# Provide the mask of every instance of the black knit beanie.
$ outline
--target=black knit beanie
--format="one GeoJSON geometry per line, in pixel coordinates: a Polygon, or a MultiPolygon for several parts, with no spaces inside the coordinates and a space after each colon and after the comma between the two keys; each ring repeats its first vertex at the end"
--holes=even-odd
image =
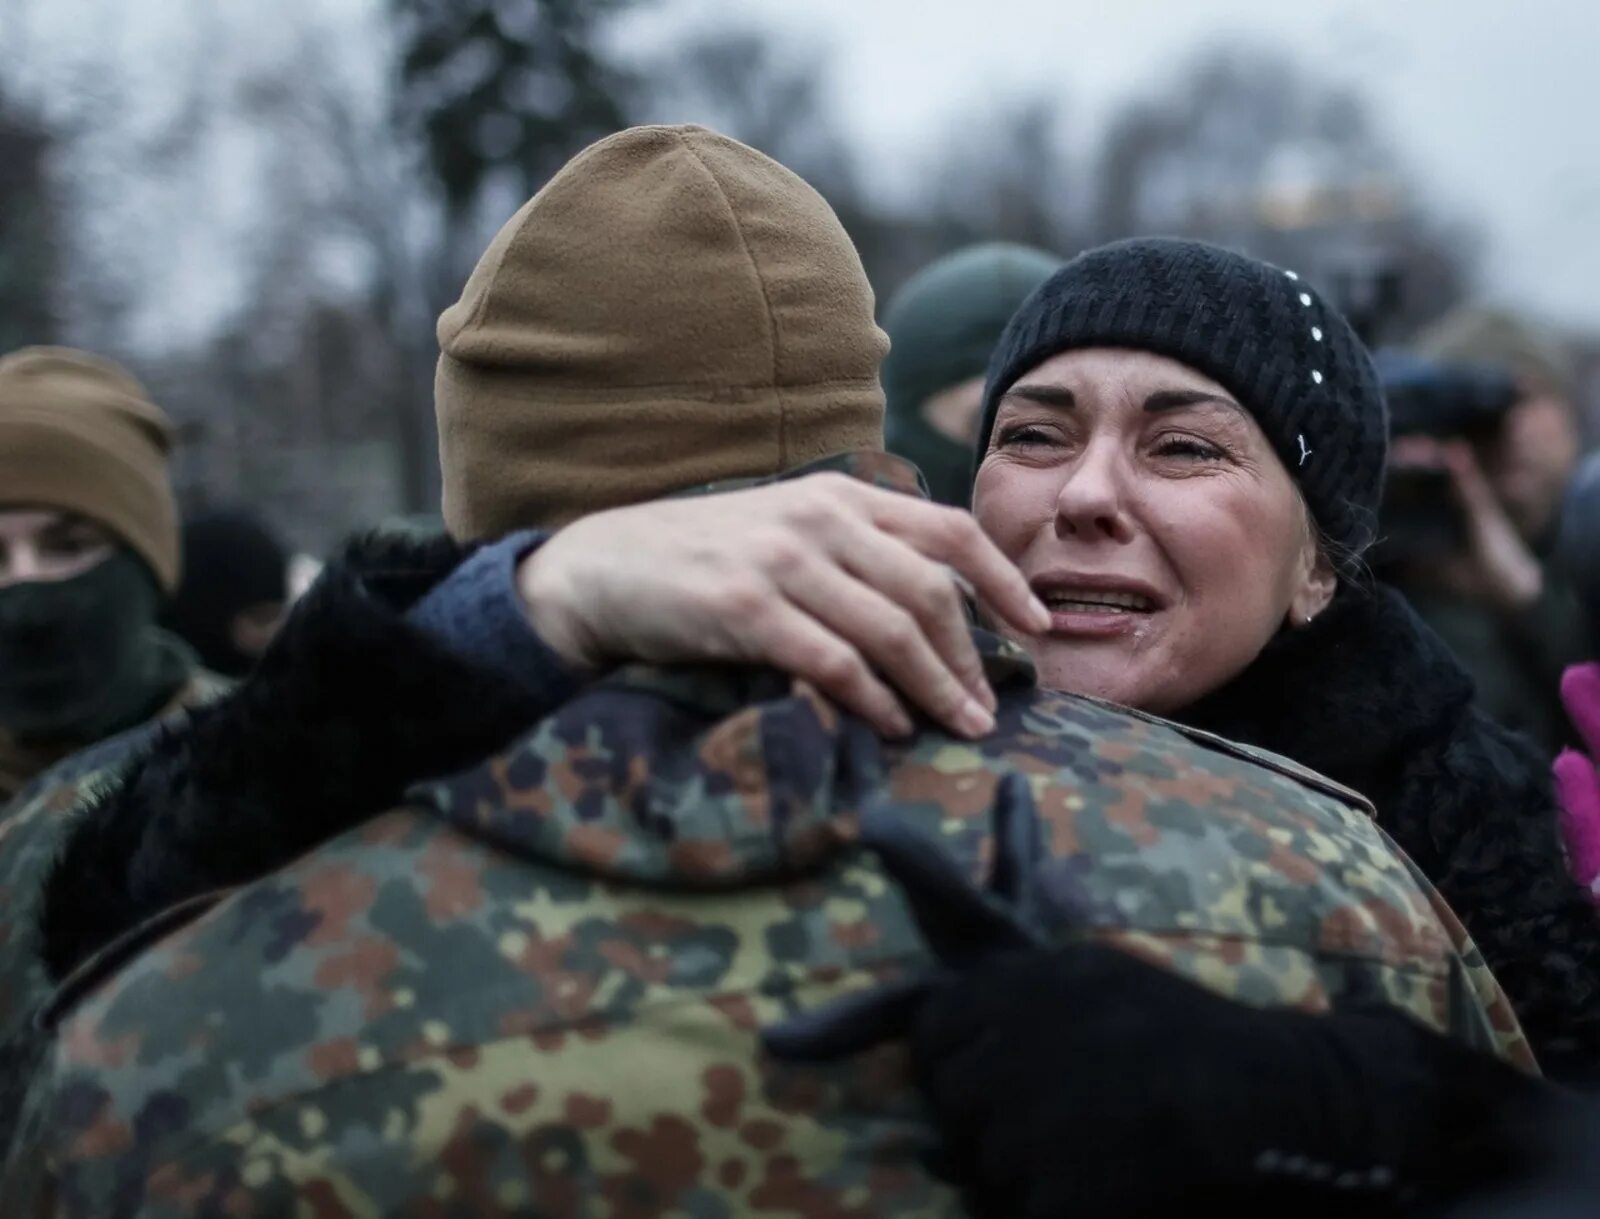
{"type": "Polygon", "coordinates": [[[1218,381],[1254,416],[1303,494],[1319,527],[1332,542],[1358,554],[1374,541],[1387,447],[1387,414],[1383,395],[1366,349],[1342,315],[1293,272],[1198,241],[1141,237],[1081,253],[1045,283],[1019,308],[998,344],[989,368],[978,454],[986,452],[1000,397],[1021,375],[1057,353],[1091,347],[1128,347],[1170,357],[1218,381]]]}

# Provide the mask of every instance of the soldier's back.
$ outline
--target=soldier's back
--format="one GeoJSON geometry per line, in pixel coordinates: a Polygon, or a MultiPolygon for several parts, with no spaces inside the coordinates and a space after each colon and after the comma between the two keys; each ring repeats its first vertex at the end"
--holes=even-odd
{"type": "MultiPolygon", "coordinates": [[[[761,1053],[759,1031],[776,1020],[928,966],[928,955],[899,889],[857,841],[864,821],[897,820],[937,840],[977,883],[995,863],[1001,819],[1032,825],[1044,849],[1029,869],[1027,916],[1043,935],[1105,937],[1246,1001],[1318,1008],[1348,993],[1391,1000],[1440,1030],[1526,1062],[1516,1028],[1453,923],[1354,796],[1292,766],[1092,702],[1003,683],[999,730],[978,745],[927,732],[907,745],[886,745],[816,697],[763,676],[631,670],[598,685],[479,767],[413,791],[408,803],[220,902],[200,919],[132,956],[84,970],[56,998],[59,1036],[51,1073],[34,1097],[38,1155],[57,1214],[78,1215],[382,1215],[953,1214],[957,1203],[921,1166],[931,1136],[894,1044],[831,1067],[781,1065],[761,1053]]],[[[985,646],[996,679],[1022,667],[992,641],[985,646]]]]}

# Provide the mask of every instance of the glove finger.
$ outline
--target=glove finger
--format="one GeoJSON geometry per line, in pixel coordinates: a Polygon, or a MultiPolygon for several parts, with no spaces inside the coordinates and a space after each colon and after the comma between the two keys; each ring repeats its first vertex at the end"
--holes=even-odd
{"type": "Polygon", "coordinates": [[[1017,917],[984,894],[969,878],[952,853],[918,827],[878,806],[868,810],[862,815],[860,842],[877,853],[886,873],[902,887],[913,916],[931,951],[946,965],[961,968],[997,951],[1036,945],[1040,940],[1017,917]]]}
{"type": "Polygon", "coordinates": [[[904,1038],[932,982],[927,976],[902,979],[847,996],[786,1019],[763,1030],[761,1039],[768,1053],[781,1060],[800,1063],[823,1062],[860,1053],[886,1041],[904,1038]]]}
{"type": "Polygon", "coordinates": [[[1600,663],[1591,662],[1568,667],[1563,674],[1561,682],[1561,698],[1569,717],[1592,756],[1600,756],[1600,663]]]}
{"type": "Polygon", "coordinates": [[[1024,918],[1030,913],[1031,880],[1046,857],[1040,827],[1040,822],[1028,780],[1021,774],[1008,774],[1001,779],[996,795],[994,822],[995,844],[995,863],[989,888],[991,892],[1015,906],[1024,918]]]}

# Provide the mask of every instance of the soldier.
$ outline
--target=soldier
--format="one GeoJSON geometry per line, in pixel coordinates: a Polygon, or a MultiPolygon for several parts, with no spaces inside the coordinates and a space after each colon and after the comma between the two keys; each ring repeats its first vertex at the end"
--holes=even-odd
{"type": "MultiPolygon", "coordinates": [[[[125,754],[138,734],[167,714],[218,697],[225,683],[203,670],[185,644],[157,627],[157,612],[177,582],[180,563],[175,503],[167,465],[171,436],[170,423],[132,376],[107,360],[64,348],[27,348],[0,359],[0,850],[7,859],[0,880],[0,955],[21,964],[0,986],[0,1066],[27,1010],[15,999],[44,983],[31,949],[38,888],[60,845],[66,822],[56,816],[73,802],[75,776],[91,774],[125,754]],[[31,783],[40,793],[38,801],[23,793],[31,783]]],[[[0,1137],[15,1113],[14,1073],[0,1068],[0,1137]]]]}
{"type": "MultiPolygon", "coordinates": [[[[858,260],[821,198],[767,158],[697,128],[624,132],[578,156],[501,232],[442,324],[438,391],[447,523],[461,540],[586,517],[561,536],[569,555],[599,535],[636,582],[602,597],[523,557],[539,542],[518,534],[469,555],[451,543],[358,550],[307,596],[246,686],[104,785],[50,881],[39,944],[57,986],[32,1023],[54,1034],[4,1200],[47,1199],[58,1214],[376,1214],[951,1213],[957,1200],[920,1162],[932,1134],[894,1044],[837,1065],[784,1065],[760,1051],[762,1026],[915,974],[933,959],[895,876],[930,853],[966,884],[998,878],[1031,934],[1048,943],[1092,937],[1250,1003],[1322,1010],[1354,994],[1380,1001],[1469,1046],[1532,1066],[1515,1019],[1450,912],[1375,826],[1361,798],[1285,761],[1088,699],[1040,691],[1024,654],[986,633],[922,642],[943,664],[905,663],[906,638],[864,610],[951,562],[1017,630],[1037,629],[1041,609],[966,517],[913,500],[915,472],[876,450],[882,402],[872,375],[883,348],[858,260]],[[719,522],[757,523],[781,556],[793,519],[847,522],[831,501],[898,524],[870,561],[822,566],[719,600],[660,567],[661,529],[712,554],[719,522]],[[883,670],[927,675],[913,699],[948,725],[907,722],[880,680],[838,650],[850,639],[883,670]],[[732,627],[800,612],[824,622],[787,656],[732,627]],[[619,657],[695,657],[770,661],[818,678],[797,683],[763,668],[613,666],[619,657]],[[527,622],[574,621],[585,627],[539,639],[527,622]],[[719,494],[616,508],[701,485],[719,494]],[[787,475],[782,488],[731,489],[726,481],[787,475]]],[[[943,577],[923,585],[934,621],[953,594],[943,577]]],[[[986,898],[951,908],[981,927],[986,898]]]]}
{"type": "Polygon", "coordinates": [[[108,361],[64,348],[28,348],[0,358],[0,806],[11,800],[29,781],[69,754],[201,698],[213,688],[189,650],[156,626],[157,611],[176,584],[179,561],[174,502],[167,466],[171,427],[132,376],[108,361]]]}
{"type": "Polygon", "coordinates": [[[967,246],[923,268],[898,290],[885,311],[884,324],[892,345],[881,371],[886,399],[885,440],[888,450],[913,462],[923,473],[934,501],[964,507],[969,501],[977,431],[983,404],[984,376],[990,355],[1016,308],[1061,266],[1061,259],[1029,247],[1000,243],[967,246]]]}

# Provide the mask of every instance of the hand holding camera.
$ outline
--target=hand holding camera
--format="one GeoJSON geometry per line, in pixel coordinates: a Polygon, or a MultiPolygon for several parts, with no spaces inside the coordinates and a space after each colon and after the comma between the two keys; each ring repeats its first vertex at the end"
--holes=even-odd
{"type": "Polygon", "coordinates": [[[1458,549],[1436,557],[1433,569],[1441,584],[1458,595],[1490,603],[1503,613],[1512,614],[1535,602],[1543,591],[1540,565],[1495,494],[1470,443],[1463,439],[1441,439],[1419,433],[1396,438],[1391,455],[1394,479],[1429,479],[1446,490],[1459,522],[1458,549]]]}
{"type": "Polygon", "coordinates": [[[1391,412],[1392,441],[1389,476],[1382,513],[1384,538],[1376,558],[1378,565],[1425,573],[1427,582],[1461,596],[1490,604],[1508,616],[1526,608],[1541,596],[1543,581],[1540,564],[1501,502],[1483,468],[1479,453],[1492,451],[1520,394],[1511,376],[1491,369],[1444,365],[1388,350],[1376,357],[1391,412]]]}

